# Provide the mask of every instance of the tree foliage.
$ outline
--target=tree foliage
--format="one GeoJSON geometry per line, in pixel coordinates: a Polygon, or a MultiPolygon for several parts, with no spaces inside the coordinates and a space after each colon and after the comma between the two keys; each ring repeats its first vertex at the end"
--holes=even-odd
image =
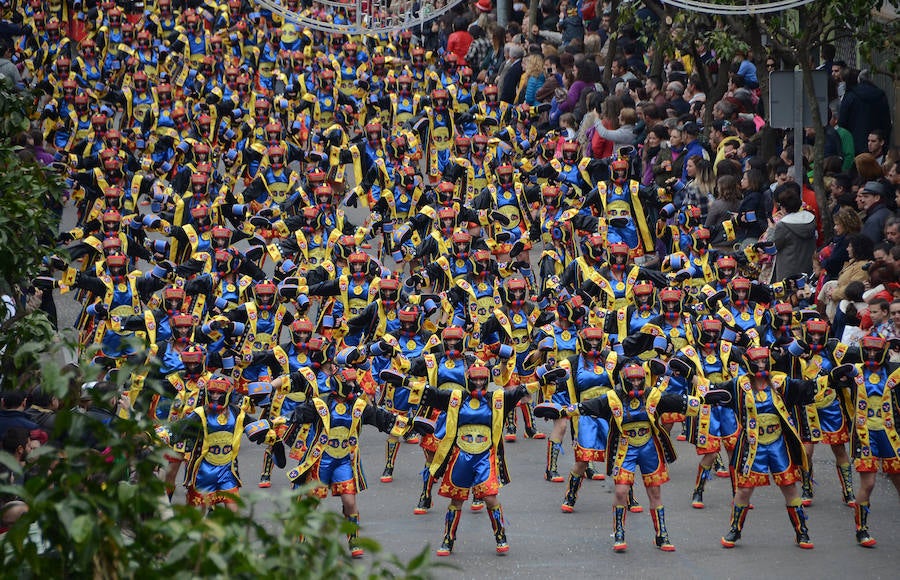
{"type": "MultiPolygon", "coordinates": [[[[9,79],[2,77],[0,81],[0,181],[0,292],[16,297],[27,291],[28,281],[39,272],[44,257],[52,253],[51,243],[58,224],[58,215],[51,209],[58,205],[63,191],[62,180],[56,175],[25,155],[21,146],[16,144],[18,138],[29,129],[34,101],[32,94],[16,91],[9,79]]],[[[12,371],[24,371],[37,368],[42,354],[54,333],[52,326],[46,316],[39,312],[28,314],[21,308],[13,318],[4,304],[0,302],[0,367],[7,376],[12,371]]]]}
{"type": "Polygon", "coordinates": [[[0,165],[3,169],[0,173],[0,249],[0,280],[8,288],[35,275],[40,268],[42,258],[52,252],[52,248],[48,246],[58,225],[58,216],[51,208],[59,204],[64,186],[58,175],[48,171],[36,162],[23,159],[19,154],[20,147],[13,144],[16,137],[29,130],[34,101],[30,93],[24,93],[14,90],[10,80],[3,77],[0,81],[0,165]]]}

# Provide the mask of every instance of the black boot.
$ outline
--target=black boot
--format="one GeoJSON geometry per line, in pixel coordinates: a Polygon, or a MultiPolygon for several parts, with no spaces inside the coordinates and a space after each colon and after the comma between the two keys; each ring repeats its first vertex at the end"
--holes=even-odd
{"type": "Polygon", "coordinates": [[[461,510],[455,506],[451,505],[448,509],[445,519],[445,533],[441,545],[437,551],[437,556],[449,556],[452,552],[455,541],[457,529],[461,518],[461,510]]]}
{"type": "Polygon", "coordinates": [[[426,467],[423,473],[423,488],[417,505],[414,511],[414,515],[425,515],[432,506],[432,488],[435,481],[428,468],[426,467]]]}
{"type": "Polygon", "coordinates": [[[803,507],[808,507],[812,504],[813,496],[813,491],[812,468],[809,470],[805,470],[801,469],[801,499],[803,507]]]}
{"type": "Polygon", "coordinates": [[[533,439],[546,439],[546,434],[537,430],[534,426],[534,422],[532,408],[530,403],[525,403],[519,402],[518,406],[522,411],[525,428],[525,437],[533,439]]]}
{"type": "Polygon", "coordinates": [[[568,513],[573,513],[579,490],[584,479],[584,476],[578,476],[571,472],[569,479],[568,488],[564,501],[561,506],[561,511],[568,513]]]}
{"type": "Polygon", "coordinates": [[[264,452],[263,461],[263,465],[258,486],[261,488],[267,488],[271,487],[271,473],[273,465],[273,459],[271,449],[267,448],[264,452]]]}
{"type": "Polygon", "coordinates": [[[497,554],[503,554],[509,551],[509,545],[505,533],[505,529],[501,505],[498,504],[495,508],[488,510],[488,514],[491,524],[496,544],[496,550],[497,554]]]}
{"type": "Polygon", "coordinates": [[[806,523],[806,516],[802,505],[802,501],[798,501],[797,505],[791,505],[786,507],[790,520],[795,532],[797,545],[804,549],[812,549],[814,546],[810,540],[806,523]]]}
{"type": "Polygon", "coordinates": [[[844,464],[842,465],[837,465],[836,467],[841,484],[842,499],[845,504],[852,507],[856,503],[854,494],[851,468],[850,464],[844,464]]]}
{"type": "Polygon", "coordinates": [[[629,489],[629,503],[628,508],[630,512],[635,513],[643,513],[643,507],[639,504],[634,495],[633,486],[629,489]]]}
{"type": "Polygon", "coordinates": [[[741,532],[750,506],[733,504],[732,508],[731,527],[727,534],[722,538],[721,543],[724,548],[733,548],[738,540],[741,538],[741,532]]]}
{"type": "Polygon", "coordinates": [[[856,536],[858,545],[869,548],[875,547],[877,543],[875,539],[870,535],[867,523],[867,518],[869,511],[869,503],[856,503],[854,507],[856,524],[856,536]]]}
{"type": "Polygon", "coordinates": [[[364,554],[364,550],[355,543],[358,536],[359,514],[351,514],[346,516],[347,520],[356,526],[356,529],[348,535],[348,542],[352,558],[361,558],[364,554]]]}
{"type": "Polygon", "coordinates": [[[393,481],[393,474],[394,466],[399,449],[399,442],[388,440],[386,443],[386,448],[385,455],[386,461],[384,470],[382,475],[380,481],[384,483],[389,483],[393,481]]]}
{"type": "Polygon", "coordinates": [[[588,466],[585,473],[585,477],[590,480],[601,481],[605,480],[606,478],[605,474],[601,471],[597,471],[594,467],[593,462],[588,462],[588,466]]]}
{"type": "Polygon", "coordinates": [[[692,507],[696,509],[703,509],[705,506],[703,499],[703,495],[705,488],[706,481],[711,477],[711,467],[706,467],[702,465],[698,465],[698,472],[692,499],[692,507]]]}
{"type": "Polygon", "coordinates": [[[512,442],[516,441],[517,437],[516,419],[515,408],[506,415],[505,422],[505,430],[504,441],[508,442],[512,442]]]}
{"type": "Polygon", "coordinates": [[[616,505],[614,508],[614,544],[613,548],[615,552],[623,552],[627,549],[627,545],[625,541],[625,529],[624,527],[627,510],[626,506],[616,505]]]}
{"type": "Polygon", "coordinates": [[[675,547],[671,542],[668,535],[665,520],[664,508],[661,506],[657,508],[651,508],[650,514],[652,519],[656,535],[655,539],[656,545],[660,550],[668,552],[675,552],[675,547]]]}
{"type": "Polygon", "coordinates": [[[563,482],[564,480],[562,476],[558,473],[558,459],[562,449],[561,443],[548,440],[547,449],[547,464],[545,474],[545,480],[553,482],[563,482]]]}

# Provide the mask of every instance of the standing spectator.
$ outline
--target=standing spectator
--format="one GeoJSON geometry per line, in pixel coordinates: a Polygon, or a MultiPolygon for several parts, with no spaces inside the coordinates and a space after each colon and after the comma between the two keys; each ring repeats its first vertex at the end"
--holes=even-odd
{"type": "Polygon", "coordinates": [[[870,75],[867,69],[859,72],[857,85],[849,87],[841,102],[839,117],[839,125],[847,129],[853,136],[857,155],[867,151],[867,138],[870,132],[875,129],[885,130],[885,135],[890,134],[892,123],[889,104],[886,94],[878,87],[872,83],[870,75]]]}
{"type": "Polygon", "coordinates": [[[744,246],[755,243],[767,228],[768,218],[771,212],[767,198],[763,175],[759,170],[751,169],[744,172],[741,182],[741,187],[743,191],[743,197],[738,212],[736,227],[737,240],[744,246]]]}
{"type": "Polygon", "coordinates": [[[893,246],[900,244],[900,218],[896,217],[892,217],[885,223],[884,237],[887,242],[893,246]]]}
{"type": "MultiPolygon", "coordinates": [[[[709,154],[699,141],[698,136],[700,132],[699,126],[693,122],[684,123],[683,130],[682,128],[685,147],[685,155],[687,160],[694,156],[698,156],[705,160],[709,161],[709,154]]],[[[687,164],[686,163],[681,176],[681,182],[688,182],[687,164]]]]}
{"type": "Polygon", "coordinates": [[[883,129],[872,129],[867,136],[867,152],[871,154],[879,165],[884,165],[886,158],[886,135],[883,129]]]}
{"type": "Polygon", "coordinates": [[[495,84],[498,80],[498,75],[505,61],[505,57],[504,50],[505,46],[506,30],[502,27],[498,27],[494,29],[491,38],[491,49],[480,64],[481,72],[478,76],[479,82],[490,84],[495,84]]]}
{"type": "Polygon", "coordinates": [[[655,179],[654,168],[656,165],[658,156],[667,142],[669,137],[668,129],[663,125],[655,125],[649,129],[641,151],[642,167],[641,184],[648,186],[653,184],[655,179]]]}
{"type": "Polygon", "coordinates": [[[454,54],[458,57],[458,62],[459,66],[466,66],[468,62],[467,59],[468,52],[473,41],[473,37],[467,29],[468,25],[467,18],[460,16],[453,20],[453,31],[449,36],[447,40],[447,51],[454,54]]]}
{"type": "MultiPolygon", "coordinates": [[[[873,250],[874,245],[868,238],[861,234],[848,235],[847,250],[848,258],[841,269],[836,280],[825,283],[818,297],[818,303],[821,311],[830,319],[834,319],[841,301],[849,297],[851,283],[856,282],[861,284],[866,281],[868,277],[866,269],[874,257],[873,250]]],[[[860,300],[862,296],[862,290],[859,295],[860,300]]]]}
{"type": "Polygon", "coordinates": [[[664,109],[666,105],[666,95],[661,90],[661,81],[657,78],[649,75],[644,82],[644,87],[647,94],[647,99],[651,101],[656,106],[664,109]]]}
{"type": "Polygon", "coordinates": [[[0,437],[1,439],[9,428],[20,427],[29,430],[29,431],[39,429],[39,426],[29,418],[25,412],[26,402],[26,397],[24,392],[18,391],[10,391],[2,394],[2,399],[0,399],[0,437]]]}
{"type": "Polygon", "coordinates": [[[738,181],[734,176],[726,175],[717,179],[715,196],[709,206],[709,211],[705,221],[705,227],[715,234],[710,242],[714,249],[726,252],[733,251],[733,244],[726,241],[721,225],[737,213],[741,203],[742,195],[738,181]]]}
{"type": "MultiPolygon", "coordinates": [[[[597,95],[598,98],[591,101],[597,117],[606,129],[617,129],[619,126],[618,122],[619,114],[624,106],[621,99],[615,96],[611,96],[604,100],[597,95]]],[[[613,156],[613,142],[602,137],[597,130],[596,123],[588,131],[590,138],[590,145],[592,157],[601,159],[613,156]]]]}
{"type": "Polygon", "coordinates": [[[465,56],[465,61],[477,76],[481,72],[485,59],[491,54],[491,40],[487,38],[484,29],[480,26],[476,24],[469,27],[469,32],[473,39],[465,56]]]}
{"type": "Polygon", "coordinates": [[[701,221],[706,222],[709,210],[709,205],[713,198],[716,184],[711,165],[709,161],[697,155],[688,157],[685,163],[685,167],[688,178],[686,183],[673,177],[676,181],[666,184],[672,186],[675,192],[673,203],[678,209],[691,205],[699,207],[701,211],[701,221]]]}
{"type": "Polygon", "coordinates": [[[558,30],[559,18],[560,15],[553,0],[544,0],[540,6],[540,22],[541,34],[544,35],[548,32],[554,32],[558,30]]]}
{"type": "Polygon", "coordinates": [[[11,39],[4,38],[0,38],[0,75],[4,76],[12,82],[14,89],[19,90],[24,89],[24,84],[20,72],[14,63],[10,60],[13,50],[13,44],[11,39]]]}
{"type": "Polygon", "coordinates": [[[830,105],[828,111],[828,121],[830,126],[833,127],[839,138],[841,143],[840,147],[841,151],[842,165],[842,172],[847,173],[853,166],[854,158],[856,154],[853,136],[846,128],[842,127],[838,124],[838,112],[837,105],[830,105]]]}
{"type": "Polygon", "coordinates": [[[26,416],[30,419],[42,429],[48,433],[52,433],[54,425],[56,412],[59,410],[60,402],[58,398],[48,393],[40,387],[36,387],[29,392],[27,396],[27,407],[25,411],[26,416]]]}
{"type": "Polygon", "coordinates": [[[561,41],[561,48],[566,48],[574,40],[583,38],[585,32],[582,20],[575,5],[567,6],[563,4],[560,11],[559,22],[557,26],[562,35],[561,41]]]}
{"type": "Polygon", "coordinates": [[[512,42],[508,42],[506,46],[507,56],[506,62],[499,73],[498,84],[499,95],[500,101],[510,104],[514,104],[516,100],[517,91],[523,72],[522,60],[524,56],[524,50],[522,46],[512,42]]]}
{"type": "Polygon", "coordinates": [[[599,119],[595,126],[596,130],[603,138],[613,142],[613,151],[615,155],[621,147],[634,145],[635,136],[634,132],[635,124],[637,119],[635,109],[627,107],[622,109],[619,115],[619,128],[614,130],[607,129],[599,119]]]}
{"type": "Polygon", "coordinates": [[[684,98],[685,88],[683,84],[677,81],[668,82],[665,95],[668,100],[667,107],[674,109],[677,117],[686,114],[690,111],[690,105],[684,98]]]}
{"type": "Polygon", "coordinates": [[[549,102],[553,95],[555,90],[563,86],[562,76],[560,73],[560,58],[557,54],[544,58],[544,74],[545,80],[542,86],[536,91],[535,96],[537,102],[542,103],[549,102]]]}
{"type": "MultiPolygon", "coordinates": [[[[14,471],[5,465],[0,465],[0,486],[23,485],[28,477],[30,471],[26,469],[28,455],[34,451],[47,441],[47,434],[40,430],[29,430],[23,427],[11,427],[0,439],[0,450],[11,455],[20,468],[18,473],[14,471]]],[[[28,505],[19,497],[6,493],[0,493],[0,534],[4,533],[28,511],[28,505]]]]}
{"type": "Polygon", "coordinates": [[[750,89],[755,89],[759,86],[756,66],[750,59],[750,54],[740,49],[736,54],[736,59],[740,59],[736,73],[736,75],[742,78],[746,87],[750,89]]]}
{"type": "Polygon", "coordinates": [[[569,88],[565,100],[559,104],[559,110],[564,113],[569,112],[573,112],[576,106],[579,102],[583,91],[591,87],[600,80],[599,68],[593,61],[583,60],[577,60],[574,67],[575,79],[569,88]]]}
{"type": "Polygon", "coordinates": [[[894,300],[890,303],[889,310],[890,319],[886,323],[883,336],[890,339],[896,338],[900,338],[900,300],[894,300]]]}
{"type": "Polygon", "coordinates": [[[841,207],[834,217],[835,236],[831,240],[818,254],[818,264],[824,273],[824,281],[836,280],[849,257],[848,249],[850,237],[860,232],[862,224],[858,214],[850,207],[841,207]]]}
{"type": "Polygon", "coordinates": [[[875,181],[868,181],[857,194],[856,199],[859,209],[865,214],[863,222],[862,234],[874,243],[879,243],[882,239],[885,224],[892,214],[891,210],[886,206],[884,197],[888,191],[882,183],[875,181]]]}
{"type": "Polygon", "coordinates": [[[893,186],[898,193],[896,194],[900,197],[900,160],[894,160],[896,161],[891,161],[887,164],[887,168],[885,176],[889,184],[893,186]]]}
{"type": "Polygon", "coordinates": [[[854,184],[857,188],[861,188],[866,182],[880,180],[883,176],[883,171],[881,167],[870,153],[866,152],[857,155],[854,160],[853,174],[854,176],[854,184]]]}
{"type": "Polygon", "coordinates": [[[670,178],[682,175],[683,169],[686,159],[684,155],[684,149],[682,132],[678,127],[669,128],[669,137],[668,142],[664,144],[658,155],[653,169],[655,182],[657,186],[662,187],[668,182],[670,178]]]}
{"type": "Polygon", "coordinates": [[[816,248],[816,220],[814,214],[804,209],[799,184],[790,181],[776,190],[776,223],[768,238],[776,246],[775,277],[779,281],[798,274],[808,274],[813,268],[813,258],[816,248]]]}
{"type": "Polygon", "coordinates": [[[523,86],[519,96],[518,102],[523,102],[531,106],[537,105],[539,101],[536,96],[538,91],[545,83],[545,77],[543,68],[544,60],[541,54],[530,54],[524,61],[522,81],[523,86]]]}

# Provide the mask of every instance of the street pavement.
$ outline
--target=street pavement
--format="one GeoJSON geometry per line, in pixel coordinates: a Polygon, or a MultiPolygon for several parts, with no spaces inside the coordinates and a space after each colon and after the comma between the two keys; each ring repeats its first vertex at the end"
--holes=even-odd
{"type": "MultiPolygon", "coordinates": [[[[629,514],[626,523],[627,553],[615,555],[612,550],[612,482],[585,481],[574,514],[564,514],[560,509],[566,484],[543,481],[546,441],[520,439],[506,447],[512,482],[500,492],[511,551],[505,556],[496,556],[490,524],[485,512],[471,513],[466,505],[452,557],[437,559],[459,568],[437,568],[437,578],[557,578],[595,576],[628,578],[843,578],[856,575],[867,578],[896,578],[900,567],[900,543],[895,535],[900,529],[900,500],[890,481],[880,476],[871,502],[870,527],[879,545],[870,551],[855,544],[853,510],[842,505],[830,449],[820,445],[815,458],[816,498],[808,512],[810,533],[815,550],[797,549],[781,495],[775,486],[757,490],[741,541],[735,549],[725,551],[718,542],[729,526],[731,493],[727,478],[708,481],[705,510],[692,509],[690,499],[696,473],[697,457],[688,442],[675,443],[680,459],[670,467],[671,480],[662,490],[670,536],[678,551],[668,554],[655,549],[653,528],[648,513],[629,514]]],[[[447,500],[436,495],[433,509],[425,516],[412,515],[421,487],[422,454],[418,446],[402,444],[392,484],[383,484],[378,480],[384,465],[384,435],[366,426],[361,437],[361,455],[369,487],[359,498],[362,534],[381,543],[386,550],[408,560],[428,545],[433,550],[441,543],[447,500]]],[[[262,457],[262,448],[248,443],[242,447],[239,458],[245,495],[263,498],[256,511],[263,517],[271,511],[264,498],[289,488],[284,472],[274,472],[272,489],[256,489],[262,457]]],[[[78,310],[70,294],[61,297],[56,293],[61,328],[72,328],[78,310]]],[[[559,471],[566,476],[573,458],[568,438],[559,471]]],[[[360,225],[366,216],[358,209],[348,211],[349,218],[360,225]]],[[[338,498],[327,499],[325,508],[341,511],[338,498]]],[[[73,213],[70,207],[64,216],[63,227],[72,227],[73,213]]],[[[648,505],[640,482],[635,487],[640,503],[648,505]]],[[[538,428],[549,434],[550,424],[538,420],[538,428]]]]}

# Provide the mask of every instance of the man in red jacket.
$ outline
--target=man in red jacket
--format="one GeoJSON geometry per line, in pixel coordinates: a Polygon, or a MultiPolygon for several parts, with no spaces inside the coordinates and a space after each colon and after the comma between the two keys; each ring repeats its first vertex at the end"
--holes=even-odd
{"type": "Polygon", "coordinates": [[[449,36],[447,42],[447,51],[458,56],[458,65],[461,67],[467,65],[465,58],[473,39],[472,35],[467,31],[468,23],[465,17],[460,16],[455,19],[453,23],[453,31],[449,36]]]}

